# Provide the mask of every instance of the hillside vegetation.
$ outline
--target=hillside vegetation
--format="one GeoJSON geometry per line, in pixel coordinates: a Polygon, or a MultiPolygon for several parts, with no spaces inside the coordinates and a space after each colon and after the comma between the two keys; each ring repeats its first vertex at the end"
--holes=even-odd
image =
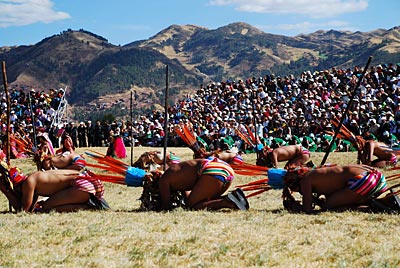
{"type": "Polygon", "coordinates": [[[169,67],[169,82],[171,102],[186,93],[194,92],[203,82],[215,81],[245,79],[251,76],[261,76],[272,73],[279,75],[299,74],[307,70],[322,70],[334,67],[344,67],[363,66],[369,56],[373,56],[372,64],[391,63],[400,62],[400,26],[387,30],[380,29],[369,32],[322,31],[290,37],[266,33],[248,24],[237,22],[213,30],[193,25],[172,25],[147,40],[135,41],[123,46],[113,45],[105,38],[84,30],[74,31],[70,29],[44,39],[37,44],[0,48],[0,61],[6,61],[8,80],[11,86],[23,86],[27,88],[48,89],[68,86],[68,101],[75,106],[85,106],[92,102],[98,103],[102,97],[117,94],[127,94],[133,88],[137,89],[137,110],[146,109],[153,105],[163,103],[163,91],[166,86],[166,66],[169,67]]]}

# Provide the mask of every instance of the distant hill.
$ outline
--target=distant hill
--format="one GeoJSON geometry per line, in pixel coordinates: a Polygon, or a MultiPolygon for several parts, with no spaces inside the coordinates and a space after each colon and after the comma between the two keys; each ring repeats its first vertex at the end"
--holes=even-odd
{"type": "Polygon", "coordinates": [[[135,107],[140,111],[151,109],[163,104],[163,90],[165,86],[165,66],[169,65],[171,101],[175,100],[180,95],[194,91],[203,83],[233,79],[245,79],[249,76],[260,76],[271,73],[278,75],[298,74],[306,70],[320,70],[336,67],[364,66],[369,55],[373,56],[373,64],[394,62],[400,62],[400,26],[387,30],[380,29],[369,32],[318,31],[310,34],[304,34],[293,37],[269,34],[245,23],[237,22],[213,30],[193,25],[172,25],[146,40],[136,41],[124,46],[117,46],[109,43],[107,39],[85,30],[68,30],[44,39],[36,45],[11,47],[0,47],[0,61],[6,60],[8,81],[10,85],[24,85],[28,88],[46,89],[68,86],[68,100],[75,106],[88,107],[86,103],[111,102],[117,100],[127,100],[131,89],[135,90],[135,107]]]}
{"type": "MultiPolygon", "coordinates": [[[[168,65],[171,72],[171,82],[176,86],[171,88],[171,93],[177,95],[177,87],[181,87],[187,84],[192,85],[201,83],[202,78],[182,66],[179,61],[172,60],[155,50],[147,48],[123,47],[112,45],[104,38],[83,30],[77,31],[68,30],[59,34],[47,38],[32,46],[21,46],[9,48],[1,48],[0,53],[0,60],[6,60],[8,81],[12,85],[23,85],[29,88],[46,89],[63,87],[68,86],[68,99],[70,103],[77,105],[84,105],[102,96],[129,92],[131,87],[135,86],[159,91],[160,88],[165,88],[165,66],[168,65]]],[[[152,94],[154,103],[163,96],[158,94],[152,94]]]]}
{"type": "Polygon", "coordinates": [[[368,56],[373,55],[373,63],[400,62],[400,27],[396,27],[389,30],[377,30],[365,33],[358,32],[322,31],[290,37],[265,33],[246,23],[234,23],[214,30],[210,30],[192,25],[181,26],[173,25],[147,40],[135,42],[127,45],[146,48],[150,47],[164,54],[170,58],[179,60],[187,69],[202,73],[214,80],[221,80],[229,78],[245,78],[250,75],[258,76],[267,73],[273,73],[281,75],[298,74],[305,70],[321,70],[333,67],[351,67],[355,65],[365,66],[368,56]]]}

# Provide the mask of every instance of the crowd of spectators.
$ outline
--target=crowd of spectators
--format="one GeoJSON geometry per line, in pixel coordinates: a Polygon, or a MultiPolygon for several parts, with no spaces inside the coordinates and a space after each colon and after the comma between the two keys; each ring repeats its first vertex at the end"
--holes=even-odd
{"type": "MultiPolygon", "coordinates": [[[[344,125],[354,133],[365,138],[383,141],[390,146],[397,146],[400,135],[400,64],[385,64],[370,67],[363,78],[351,106],[347,107],[363,70],[358,67],[343,69],[333,68],[321,71],[305,71],[298,78],[293,75],[284,76],[266,75],[262,77],[253,77],[245,80],[213,82],[201,86],[195,93],[186,95],[169,108],[168,117],[161,111],[154,111],[148,114],[139,116],[136,120],[125,122],[121,120],[110,122],[104,121],[66,122],[61,125],[51,125],[53,118],[64,92],[51,89],[49,93],[37,92],[33,89],[27,94],[22,90],[11,90],[11,115],[12,131],[31,133],[33,127],[47,131],[56,149],[59,145],[55,134],[63,127],[73,140],[75,147],[108,146],[110,135],[122,135],[126,145],[130,147],[132,136],[136,146],[163,146],[165,137],[164,128],[165,119],[168,118],[168,146],[186,146],[173,131],[174,125],[182,123],[190,123],[197,134],[213,149],[217,149],[234,144],[239,147],[245,146],[235,131],[246,125],[259,136],[262,142],[272,147],[282,144],[302,143],[306,147],[315,151],[322,150],[330,143],[326,131],[334,131],[330,120],[334,118],[341,119],[346,109],[350,110],[344,121],[344,125]],[[31,96],[31,106],[27,97],[31,96]]],[[[3,124],[2,135],[5,134],[5,113],[7,104],[3,95],[1,106],[3,124]]],[[[339,140],[336,149],[345,151],[350,150],[348,146],[339,140]]]]}

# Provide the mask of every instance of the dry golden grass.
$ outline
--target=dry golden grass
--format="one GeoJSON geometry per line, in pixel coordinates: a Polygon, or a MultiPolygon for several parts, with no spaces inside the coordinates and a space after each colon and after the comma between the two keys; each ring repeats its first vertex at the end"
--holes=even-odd
{"type": "MultiPolygon", "coordinates": [[[[46,214],[8,213],[8,204],[2,195],[0,199],[0,229],[2,233],[0,240],[0,267],[399,267],[400,258],[397,254],[397,248],[400,243],[399,233],[400,227],[398,215],[372,214],[359,212],[323,213],[316,215],[292,214],[284,210],[281,203],[280,192],[274,190],[250,199],[250,211],[185,211],[181,209],[166,213],[144,212],[137,212],[141,189],[111,184],[106,184],[105,196],[114,211],[102,212],[85,211],[64,214],[54,213],[46,214]]],[[[356,155],[352,153],[332,153],[327,162],[342,164],[355,162],[356,155]]],[[[35,169],[29,160],[12,161],[28,173],[35,169]]],[[[172,148],[183,159],[191,159],[191,153],[188,148],[172,148]]],[[[314,163],[319,164],[324,154],[315,152],[312,156],[314,163]]],[[[235,180],[236,185],[256,178],[238,176],[235,180]]],[[[135,148],[135,158],[151,148],[135,148]]],[[[245,155],[245,161],[254,163],[255,155],[245,155]]],[[[106,148],[96,148],[100,152],[104,152],[106,148]]]]}

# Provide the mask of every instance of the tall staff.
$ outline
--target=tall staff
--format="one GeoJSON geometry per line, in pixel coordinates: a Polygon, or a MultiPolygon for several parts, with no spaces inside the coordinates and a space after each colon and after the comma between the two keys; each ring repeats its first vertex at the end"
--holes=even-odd
{"type": "Polygon", "coordinates": [[[349,101],[345,110],[338,126],[336,130],[328,148],[320,165],[324,165],[331,150],[338,134],[346,118],[350,108],[351,107],[355,97],[356,97],[358,88],[359,88],[362,80],[369,66],[372,59],[372,56],[370,56],[364,69],[361,75],[358,80],[358,81],[353,91],[353,93],[349,101]]]}
{"type": "Polygon", "coordinates": [[[7,128],[6,135],[7,153],[7,157],[6,162],[7,160],[7,165],[10,166],[11,153],[10,140],[10,130],[11,132],[10,125],[10,109],[11,111],[10,103],[10,99],[8,89],[7,77],[6,72],[6,66],[5,61],[2,61],[2,68],[3,82],[6,98],[7,105],[6,118],[6,124],[7,128]]]}
{"type": "Polygon", "coordinates": [[[130,154],[131,160],[131,166],[133,166],[133,162],[134,148],[134,144],[135,142],[133,134],[133,92],[131,89],[130,105],[131,121],[131,156],[130,154]]]}
{"type": "MultiPolygon", "coordinates": [[[[11,132],[10,125],[11,125],[10,120],[10,109],[11,111],[10,103],[10,99],[8,89],[8,85],[6,71],[6,66],[5,61],[2,61],[2,68],[3,82],[6,98],[7,105],[6,120],[6,130],[7,128],[6,135],[7,153],[6,158],[7,166],[10,167],[11,152],[10,139],[10,130],[11,132]]],[[[9,203],[9,211],[12,212],[12,206],[10,202],[9,203]]]]}
{"type": "Polygon", "coordinates": [[[32,103],[31,96],[31,92],[29,92],[28,95],[28,99],[29,107],[28,107],[30,111],[31,115],[32,126],[33,136],[33,140],[35,148],[36,150],[37,148],[37,141],[35,125],[34,111],[32,109],[32,103]]]}
{"type": "Polygon", "coordinates": [[[163,152],[164,158],[163,170],[165,171],[166,167],[167,155],[167,151],[168,131],[168,106],[169,86],[169,74],[168,65],[166,65],[166,84],[164,100],[165,101],[164,106],[164,148],[163,152]]]}
{"type": "MultiPolygon", "coordinates": [[[[257,147],[258,143],[258,130],[257,126],[256,109],[256,101],[258,96],[257,94],[258,92],[254,90],[252,90],[251,95],[253,104],[252,107],[253,119],[254,131],[254,138],[255,138],[254,143],[257,147]]],[[[256,156],[257,154],[257,162],[259,159],[259,155],[257,152],[256,156]]]]}

